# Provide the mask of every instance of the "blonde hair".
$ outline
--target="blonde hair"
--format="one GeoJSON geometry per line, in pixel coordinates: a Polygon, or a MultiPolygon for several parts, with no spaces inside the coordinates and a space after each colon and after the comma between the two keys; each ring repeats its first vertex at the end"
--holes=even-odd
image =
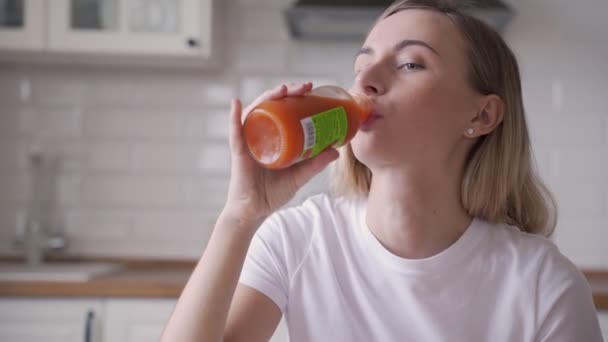
{"type": "MultiPolygon", "coordinates": [[[[473,89],[484,95],[495,94],[505,102],[504,120],[490,133],[481,137],[469,152],[461,187],[461,201],[468,214],[491,222],[504,223],[516,226],[523,231],[536,234],[551,235],[556,225],[556,206],[553,197],[536,173],[531,150],[528,130],[525,118],[518,64],[513,53],[497,32],[481,21],[465,13],[463,8],[458,7],[451,2],[443,0],[401,0],[394,3],[380,16],[379,21],[401,11],[409,9],[424,9],[446,14],[459,29],[467,44],[468,64],[468,80],[473,89]]],[[[368,196],[372,178],[371,171],[354,156],[351,145],[348,144],[342,148],[340,159],[333,170],[332,189],[337,195],[354,196],[368,196]]]]}

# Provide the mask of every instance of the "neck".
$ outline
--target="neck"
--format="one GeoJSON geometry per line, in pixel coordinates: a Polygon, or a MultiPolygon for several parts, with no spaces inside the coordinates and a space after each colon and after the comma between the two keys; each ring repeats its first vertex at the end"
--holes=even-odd
{"type": "Polygon", "coordinates": [[[471,218],[462,207],[460,187],[461,174],[447,174],[435,171],[421,170],[382,169],[373,171],[373,177],[368,200],[366,221],[371,231],[385,247],[394,254],[401,257],[411,259],[426,258],[437,254],[446,249],[456,241],[464,232],[471,222],[471,218]]]}

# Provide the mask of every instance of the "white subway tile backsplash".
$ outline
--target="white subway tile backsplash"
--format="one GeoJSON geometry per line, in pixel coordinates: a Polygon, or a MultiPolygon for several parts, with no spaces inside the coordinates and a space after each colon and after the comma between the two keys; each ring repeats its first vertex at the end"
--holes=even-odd
{"type": "Polygon", "coordinates": [[[597,186],[603,188],[604,190],[608,189],[608,180],[605,175],[608,175],[608,159],[606,156],[606,148],[603,146],[589,146],[585,148],[562,148],[554,150],[552,154],[553,161],[556,168],[556,176],[562,179],[577,182],[581,181],[596,182],[597,186]]]}
{"type": "Polygon", "coordinates": [[[25,174],[17,171],[18,172],[4,172],[0,173],[0,194],[0,206],[20,204],[25,202],[27,198],[27,178],[25,174]]]}
{"type": "Polygon", "coordinates": [[[223,79],[196,77],[181,72],[167,73],[168,72],[150,73],[135,72],[129,73],[114,71],[106,74],[98,74],[91,78],[87,96],[87,104],[99,105],[128,106],[134,107],[159,106],[173,107],[178,106],[201,106],[205,104],[207,87],[214,84],[227,83],[223,79]]]}
{"type": "Polygon", "coordinates": [[[201,147],[198,156],[198,167],[200,170],[214,173],[220,173],[227,174],[230,169],[230,163],[231,157],[228,144],[216,143],[208,143],[201,147]]]}
{"type": "Polygon", "coordinates": [[[191,140],[199,141],[207,138],[207,129],[208,131],[207,122],[207,117],[210,115],[214,115],[215,111],[204,113],[189,115],[184,118],[185,122],[185,136],[191,140]]]}
{"type": "Polygon", "coordinates": [[[281,11],[273,10],[257,6],[242,6],[238,12],[238,16],[236,22],[238,29],[235,39],[239,41],[261,42],[276,41],[286,42],[288,40],[287,25],[285,20],[281,11]]]}
{"type": "Polygon", "coordinates": [[[229,131],[228,121],[230,112],[229,108],[210,110],[197,115],[191,115],[185,118],[186,124],[186,133],[187,137],[197,141],[206,139],[219,140],[223,140],[227,141],[228,137],[228,129],[229,131]]]}
{"type": "Polygon", "coordinates": [[[88,85],[87,78],[81,73],[64,70],[63,72],[43,71],[31,79],[30,86],[33,88],[32,99],[36,104],[45,105],[81,105],[86,104],[86,98],[88,91],[88,85]]]}
{"type": "Polygon", "coordinates": [[[181,173],[193,172],[197,170],[197,166],[200,148],[192,144],[173,144],[151,143],[136,143],[133,148],[133,166],[135,170],[147,172],[160,171],[169,171],[181,173]]]}
{"type": "Polygon", "coordinates": [[[584,148],[588,146],[598,146],[603,144],[605,139],[605,133],[602,124],[602,116],[598,115],[588,115],[552,114],[538,114],[527,116],[527,122],[529,127],[532,143],[546,146],[565,147],[579,147],[584,148]]]}
{"type": "Polygon", "coordinates": [[[18,211],[18,207],[15,205],[8,205],[5,203],[0,202],[0,240],[6,240],[10,239],[11,241],[16,237],[18,220],[17,216],[19,215],[18,211]]]}
{"type": "Polygon", "coordinates": [[[4,172],[11,172],[15,173],[17,169],[19,169],[20,164],[19,155],[19,150],[20,146],[19,141],[15,140],[4,140],[0,140],[0,174],[4,172]]]}
{"type": "Polygon", "coordinates": [[[56,189],[55,200],[60,206],[65,207],[78,207],[81,202],[82,198],[81,196],[82,192],[81,190],[82,186],[82,176],[78,174],[62,174],[57,177],[56,182],[56,189]]]}
{"type": "Polygon", "coordinates": [[[548,178],[553,176],[552,172],[552,168],[550,167],[551,153],[552,149],[546,146],[538,144],[532,143],[532,156],[534,160],[535,166],[541,178],[546,181],[548,178]]]}
{"type": "Polygon", "coordinates": [[[605,145],[608,146],[608,111],[607,112],[603,114],[605,114],[604,119],[604,131],[605,141],[605,145]]]}
{"type": "Polygon", "coordinates": [[[266,78],[258,77],[246,77],[241,80],[240,97],[244,107],[251,103],[265,91],[274,87],[278,85],[278,83],[270,85],[270,81],[266,78]]]}
{"type": "Polygon", "coordinates": [[[230,105],[231,100],[236,97],[236,88],[233,84],[229,83],[218,83],[208,82],[204,87],[205,103],[209,105],[216,105],[225,106],[230,105]]]}
{"type": "Polygon", "coordinates": [[[263,42],[240,42],[235,48],[236,51],[233,57],[236,68],[241,72],[261,72],[265,71],[274,73],[283,72],[286,68],[287,47],[285,43],[278,43],[272,40],[267,40],[263,42]]]}
{"type": "Polygon", "coordinates": [[[143,212],[135,214],[134,218],[133,233],[142,239],[148,241],[168,241],[172,240],[179,241],[187,241],[191,239],[198,240],[200,247],[204,246],[210,235],[215,221],[214,215],[206,214],[202,214],[198,211],[155,212],[143,212]]]}
{"type": "Polygon", "coordinates": [[[162,112],[152,109],[147,110],[143,108],[137,110],[131,109],[109,109],[95,108],[86,113],[84,128],[84,136],[98,139],[175,139],[183,136],[184,127],[181,116],[175,115],[171,115],[171,111],[162,112]]]}
{"type": "Polygon", "coordinates": [[[123,207],[132,208],[149,207],[147,208],[166,207],[178,207],[184,204],[185,191],[183,182],[178,178],[166,176],[156,176],[136,175],[132,176],[112,175],[91,175],[84,178],[83,183],[83,197],[85,205],[104,208],[119,208],[123,207]]]}
{"type": "Polygon", "coordinates": [[[189,207],[207,212],[211,214],[218,214],[224,206],[227,195],[229,180],[228,176],[213,176],[211,177],[199,177],[190,179],[187,184],[187,199],[189,207]]]}
{"type": "Polygon", "coordinates": [[[320,78],[315,78],[308,76],[291,76],[287,75],[283,76],[255,76],[244,76],[241,81],[240,94],[243,105],[246,106],[264,93],[265,91],[273,89],[284,83],[300,83],[309,81],[313,81],[314,86],[317,86],[317,82],[314,82],[316,80],[322,82],[327,80],[320,78]]]}
{"type": "Polygon", "coordinates": [[[76,240],[70,248],[70,253],[78,255],[86,255],[92,257],[103,257],[134,258],[139,259],[143,258],[164,259],[199,259],[204,249],[204,245],[194,239],[186,240],[144,241],[137,238],[138,243],[133,243],[134,238],[129,238],[118,240],[76,240]]]}
{"type": "Polygon", "coordinates": [[[213,113],[209,113],[206,117],[206,129],[207,137],[216,139],[221,140],[228,141],[229,133],[229,120],[230,110],[226,109],[218,112],[213,113]]]}
{"type": "Polygon", "coordinates": [[[0,69],[0,102],[2,102],[4,106],[13,104],[16,105],[29,102],[30,98],[24,96],[22,88],[22,84],[30,82],[27,73],[5,69],[0,69]]]}
{"type": "Polygon", "coordinates": [[[79,209],[68,211],[65,216],[65,227],[64,229],[68,239],[86,240],[95,241],[103,240],[110,241],[133,238],[134,237],[131,232],[133,219],[131,214],[118,211],[111,211],[79,209]]]}
{"type": "Polygon", "coordinates": [[[348,75],[353,74],[353,66],[355,53],[361,48],[360,43],[321,43],[297,42],[289,45],[288,70],[295,72],[305,72],[315,74],[327,73],[333,75],[348,75]]]}
{"type": "Polygon", "coordinates": [[[554,240],[562,252],[571,259],[574,263],[583,268],[593,268],[604,269],[608,268],[608,249],[605,248],[605,244],[608,239],[608,230],[605,223],[608,222],[608,216],[592,217],[562,217],[559,221],[554,236],[554,240]]]}
{"type": "Polygon", "coordinates": [[[131,143],[93,142],[88,144],[86,147],[86,162],[87,168],[99,171],[115,170],[120,171],[131,170],[131,143]]]}
{"type": "Polygon", "coordinates": [[[600,182],[596,182],[584,179],[571,181],[566,178],[566,180],[552,182],[552,191],[557,201],[560,215],[567,217],[597,217],[605,214],[606,204],[608,197],[604,187],[600,186],[600,182]]]}
{"type": "Polygon", "coordinates": [[[47,139],[30,142],[24,142],[21,146],[20,150],[21,164],[24,169],[30,167],[30,162],[29,158],[34,151],[41,153],[43,157],[49,162],[53,162],[58,174],[65,173],[77,172],[81,170],[83,165],[83,157],[86,146],[76,139],[65,140],[47,139]]]}
{"type": "Polygon", "coordinates": [[[35,135],[42,138],[65,139],[76,139],[81,136],[82,128],[82,114],[80,108],[73,106],[50,106],[48,107],[38,107],[35,113],[35,117],[33,120],[33,129],[35,135]]]}
{"type": "Polygon", "coordinates": [[[242,5],[251,6],[266,6],[267,9],[270,10],[269,6],[273,6],[278,9],[286,7],[290,5],[295,1],[291,0],[238,0],[238,4],[242,5]]]}
{"type": "Polygon", "coordinates": [[[15,105],[3,104],[0,110],[0,136],[3,139],[11,138],[16,139],[23,135],[27,130],[26,126],[30,117],[34,116],[32,107],[26,106],[22,107],[15,105]]]}

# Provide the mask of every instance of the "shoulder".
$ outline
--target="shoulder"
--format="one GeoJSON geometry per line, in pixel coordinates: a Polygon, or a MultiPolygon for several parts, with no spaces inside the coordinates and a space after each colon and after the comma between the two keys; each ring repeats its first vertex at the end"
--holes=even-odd
{"type": "Polygon", "coordinates": [[[314,240],[327,239],[327,234],[331,234],[333,228],[344,226],[338,223],[353,219],[353,215],[358,209],[358,201],[339,197],[334,197],[327,194],[319,194],[310,197],[300,204],[296,206],[281,209],[270,216],[257,231],[255,239],[260,240],[263,244],[276,251],[281,251],[284,257],[289,257],[293,260],[301,261],[314,240]]]}
{"type": "Polygon", "coordinates": [[[324,193],[311,196],[299,205],[279,210],[269,217],[269,221],[273,221],[283,227],[288,226],[292,229],[301,230],[310,234],[318,227],[330,224],[345,217],[351,217],[353,213],[356,213],[358,209],[358,201],[340,197],[334,197],[324,193]]]}
{"type": "Polygon", "coordinates": [[[502,223],[491,223],[483,221],[483,223],[487,229],[488,235],[488,249],[502,259],[507,260],[511,263],[519,261],[530,266],[534,265],[538,266],[548,260],[562,264],[566,266],[569,262],[566,257],[562,255],[556,245],[548,238],[540,235],[524,232],[515,226],[502,223]]]}
{"type": "Polygon", "coordinates": [[[551,296],[555,300],[566,293],[578,296],[590,296],[589,285],[581,272],[559,249],[550,239],[539,235],[524,232],[514,226],[503,224],[487,224],[491,228],[489,248],[494,250],[494,259],[501,259],[504,267],[512,270],[520,279],[522,285],[526,285],[535,290],[537,296],[541,296],[546,301],[551,301],[551,296]]]}

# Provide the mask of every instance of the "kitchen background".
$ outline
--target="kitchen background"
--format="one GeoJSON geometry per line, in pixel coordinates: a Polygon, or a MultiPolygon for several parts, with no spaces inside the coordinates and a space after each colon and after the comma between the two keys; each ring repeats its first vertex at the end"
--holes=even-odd
{"type": "MultiPolygon", "coordinates": [[[[215,218],[222,207],[228,181],[229,157],[226,138],[228,105],[231,98],[239,96],[246,104],[266,89],[286,81],[312,80],[316,84],[336,84],[347,86],[351,84],[353,55],[361,42],[302,42],[289,39],[282,11],[292,1],[282,0],[218,0],[214,19],[219,22],[218,43],[212,48],[223,57],[218,71],[174,70],[165,67],[151,68],[24,64],[0,63],[0,254],[12,254],[21,252],[14,242],[25,221],[29,185],[28,156],[34,149],[55,160],[56,190],[47,196],[54,206],[46,228],[64,233],[69,243],[66,253],[77,255],[193,259],[199,256],[209,235],[215,218]]],[[[602,0],[569,1],[563,0],[523,0],[512,3],[518,12],[503,33],[519,59],[523,80],[524,97],[538,168],[559,201],[560,217],[554,239],[564,253],[581,267],[608,268],[608,88],[608,26],[605,21],[608,3],[602,0]]],[[[300,193],[294,204],[309,194],[325,190],[326,172],[300,193]]]]}
{"type": "MultiPolygon", "coordinates": [[[[0,252],[8,254],[18,252],[13,242],[24,220],[28,191],[28,155],[34,148],[56,160],[57,165],[54,213],[49,221],[51,229],[62,231],[69,240],[68,254],[163,258],[198,258],[225,197],[229,166],[226,138],[228,105],[231,98],[239,96],[246,104],[266,89],[284,81],[312,80],[316,84],[351,85],[353,53],[359,48],[360,42],[302,42],[290,40],[281,11],[291,1],[273,0],[235,0],[221,3],[217,15],[222,17],[219,43],[214,46],[223,56],[220,72],[168,70],[164,68],[137,69],[131,68],[0,64],[0,246],[0,252]]],[[[608,4],[600,0],[570,1],[516,1],[517,14],[504,31],[504,35],[520,60],[527,116],[539,169],[558,200],[560,212],[559,224],[554,239],[564,253],[582,267],[608,268],[608,105],[608,27],[604,18],[608,4]]],[[[325,174],[302,191],[298,200],[308,194],[324,190],[325,174]]]]}
{"type": "MultiPolygon", "coordinates": [[[[148,59],[119,54],[108,58],[132,63],[105,67],[106,56],[94,54],[83,64],[36,52],[43,43],[7,35],[0,30],[0,257],[7,258],[24,255],[24,233],[34,205],[42,206],[40,221],[45,232],[67,238],[67,246],[58,255],[88,258],[195,261],[201,254],[225,198],[230,164],[226,138],[229,100],[237,96],[247,104],[265,90],[282,82],[300,81],[351,86],[353,56],[362,43],[349,41],[299,41],[290,39],[283,15],[291,0],[216,0],[214,11],[200,17],[201,22],[213,20],[215,40],[210,51],[215,61],[207,68],[179,68],[174,65],[142,66],[148,59]],[[38,177],[32,177],[35,155],[43,156],[38,177]],[[14,46],[26,49],[26,53],[12,54],[14,46]]],[[[539,171],[559,202],[559,223],[553,239],[563,252],[583,270],[608,270],[608,26],[605,19],[608,3],[604,0],[511,0],[516,13],[502,33],[519,59],[527,117],[539,171]]],[[[91,321],[91,312],[102,318],[104,341],[150,341],[157,337],[191,268],[180,271],[161,269],[155,275],[136,273],[100,283],[65,283],[63,288],[43,284],[0,282],[1,296],[19,295],[25,299],[0,298],[0,336],[39,336],[21,341],[50,341],[50,330],[59,341],[78,341],[88,330],[81,323],[91,321]],[[169,293],[160,280],[170,281],[174,292],[169,293]]],[[[68,51],[113,47],[108,42],[79,40],[57,29],[57,24],[43,18],[58,18],[69,0],[25,0],[26,6],[36,6],[38,18],[31,23],[35,28],[52,36],[59,31],[58,49],[68,51]]],[[[309,195],[326,190],[328,176],[326,171],[301,190],[290,205],[296,204],[309,195]]],[[[135,47],[144,50],[163,48],[179,50],[171,39],[158,34],[135,47]]],[[[286,341],[283,324],[275,341],[286,341]]],[[[113,39],[128,51],[131,43],[113,39]]],[[[608,313],[601,316],[608,332],[608,313]]],[[[192,5],[197,0],[185,0],[181,3],[192,5]]],[[[118,0],[114,4],[139,3],[118,0]]],[[[11,0],[0,0],[1,7],[11,0]]]]}

